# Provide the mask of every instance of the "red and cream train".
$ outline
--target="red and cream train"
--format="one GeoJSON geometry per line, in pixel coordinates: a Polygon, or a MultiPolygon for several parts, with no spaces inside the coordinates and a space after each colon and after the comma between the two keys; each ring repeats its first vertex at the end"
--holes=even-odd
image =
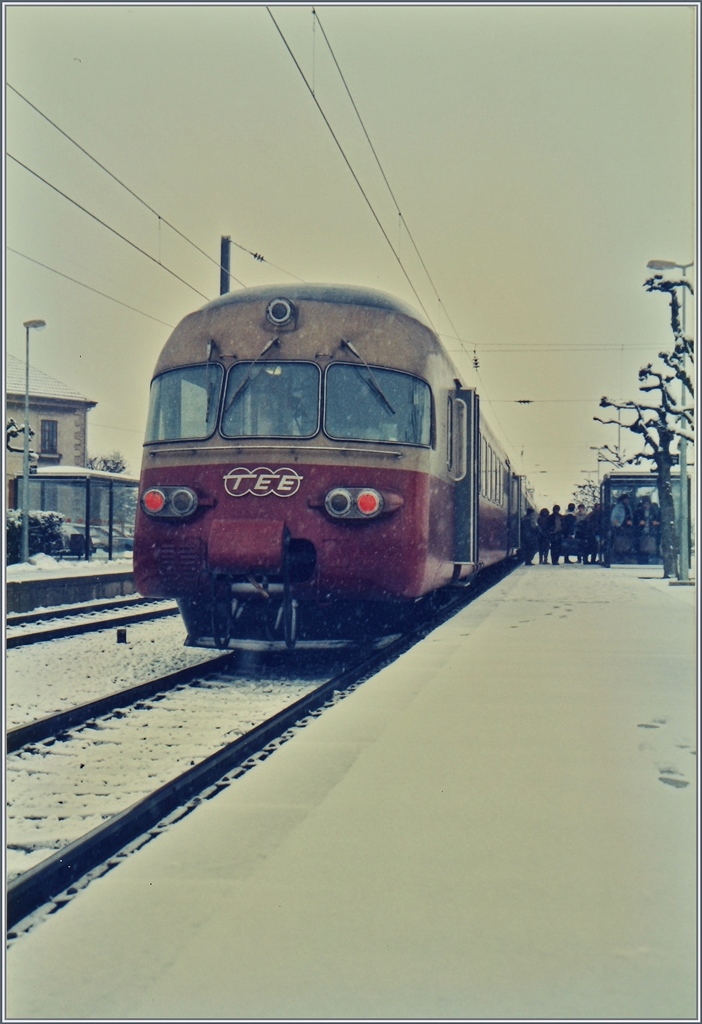
{"type": "Polygon", "coordinates": [[[465,387],[435,332],[411,307],[383,293],[365,288],[325,285],[260,287],[225,295],[184,318],[164,345],[153,376],[135,536],[134,571],[138,591],[144,596],[177,599],[190,645],[223,648],[253,645],[276,647],[353,641],[396,628],[416,601],[442,587],[470,581],[480,569],[517,554],[520,522],[526,489],[481,414],[476,390],[465,387]]]}

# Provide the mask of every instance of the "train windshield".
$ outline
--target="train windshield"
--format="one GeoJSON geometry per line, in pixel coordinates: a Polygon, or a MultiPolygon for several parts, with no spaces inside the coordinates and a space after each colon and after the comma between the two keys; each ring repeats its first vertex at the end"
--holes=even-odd
{"type": "Polygon", "coordinates": [[[228,437],[312,437],[319,431],[319,422],[321,372],[314,363],[291,362],[273,363],[241,362],[230,368],[226,389],[221,427],[221,433],[228,437]]]}
{"type": "Polygon", "coordinates": [[[146,442],[185,439],[202,439],[210,436],[215,428],[223,375],[221,365],[211,364],[185,367],[165,372],[152,381],[146,436],[146,442]]]}
{"type": "Polygon", "coordinates": [[[325,432],[334,439],[386,441],[429,446],[431,442],[431,394],[429,386],[423,381],[407,373],[386,369],[337,363],[328,368],[326,381],[325,432]]]}

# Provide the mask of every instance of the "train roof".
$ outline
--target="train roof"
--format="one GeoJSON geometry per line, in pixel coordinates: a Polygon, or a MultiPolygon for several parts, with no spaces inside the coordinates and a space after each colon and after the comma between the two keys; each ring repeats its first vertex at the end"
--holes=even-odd
{"type": "Polygon", "coordinates": [[[293,302],[302,300],[366,306],[400,313],[417,321],[430,330],[434,329],[425,317],[409,304],[382,291],[361,286],[312,283],[298,283],[290,285],[287,284],[247,288],[242,291],[228,293],[212,301],[200,308],[200,312],[256,301],[286,298],[293,302]]]}

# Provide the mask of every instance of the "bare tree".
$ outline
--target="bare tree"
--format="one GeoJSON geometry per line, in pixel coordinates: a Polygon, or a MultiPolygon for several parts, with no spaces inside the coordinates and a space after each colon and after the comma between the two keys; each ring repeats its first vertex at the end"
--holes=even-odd
{"type": "MultiPolygon", "coordinates": [[[[643,440],[642,449],[630,458],[622,460],[622,464],[639,464],[644,460],[653,462],[656,466],[661,522],[661,550],[664,578],[676,573],[678,547],[671,477],[671,469],[678,458],[672,448],[682,436],[694,443],[694,405],[676,399],[673,393],[673,384],[678,381],[694,398],[694,382],[687,370],[687,360],[694,361],[694,342],[683,335],[680,322],[680,304],[675,290],[679,287],[686,287],[692,292],[691,284],[684,278],[676,281],[666,280],[659,274],[646,281],[644,287],[649,291],[659,290],[670,294],[671,326],[674,337],[673,351],[658,353],[664,367],[658,371],[650,363],[639,371],[640,391],[645,396],[642,400],[617,402],[604,396],[600,401],[600,408],[612,408],[631,414],[630,422],[620,424],[643,440]]],[[[601,423],[619,425],[620,420],[593,418],[601,423]]]]}
{"type": "Polygon", "coordinates": [[[595,504],[599,502],[599,486],[596,481],[588,477],[585,482],[577,485],[572,495],[573,499],[576,504],[583,504],[588,511],[592,510],[595,504]]]}
{"type": "Polygon", "coordinates": [[[87,468],[114,473],[122,473],[126,471],[127,465],[124,456],[118,451],[113,451],[104,455],[89,457],[86,464],[87,468]]]}
{"type": "MultiPolygon", "coordinates": [[[[24,424],[18,425],[15,420],[11,418],[6,422],[6,446],[7,450],[18,453],[23,453],[24,448],[17,448],[12,446],[11,442],[15,440],[21,435],[23,435],[25,429],[24,424]]],[[[35,434],[34,430],[30,426],[29,435],[30,443],[35,434]]],[[[35,456],[34,452],[30,450],[30,458],[35,456]]]]}

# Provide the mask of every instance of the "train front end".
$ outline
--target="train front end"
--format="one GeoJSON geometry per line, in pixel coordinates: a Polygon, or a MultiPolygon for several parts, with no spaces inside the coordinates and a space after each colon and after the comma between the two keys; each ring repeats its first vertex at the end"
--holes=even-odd
{"type": "Polygon", "coordinates": [[[323,286],[299,286],[285,290],[255,289],[223,297],[186,318],[176,329],[161,354],[153,379],[135,537],[134,566],[137,588],[142,595],[177,599],[191,645],[223,648],[252,646],[285,647],[352,642],[391,631],[400,613],[423,595],[452,579],[450,489],[437,470],[431,376],[442,367],[440,348],[431,331],[402,306],[380,293],[323,286]]]}

